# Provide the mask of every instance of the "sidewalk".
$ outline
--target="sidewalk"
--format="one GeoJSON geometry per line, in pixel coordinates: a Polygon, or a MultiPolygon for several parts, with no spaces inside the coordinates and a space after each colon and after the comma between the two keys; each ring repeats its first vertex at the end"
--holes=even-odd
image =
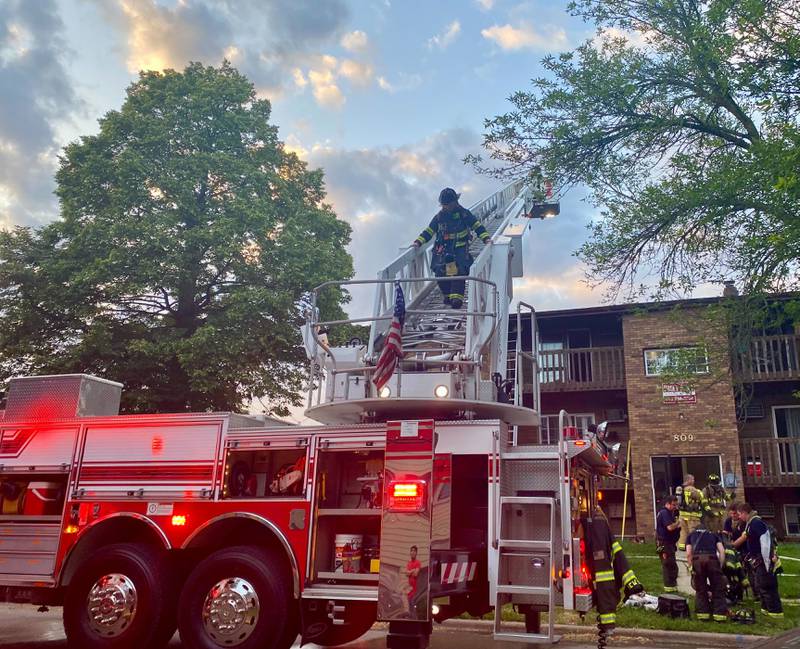
{"type": "MultiPolygon", "coordinates": [[[[695,647],[701,646],[705,649],[734,649],[740,647],[754,648],[764,646],[773,649],[773,644],[762,645],[771,638],[761,636],[703,632],[684,632],[647,629],[617,628],[611,638],[645,639],[655,642],[661,641],[664,647],[690,646],[695,647]]],[[[434,624],[434,631],[438,626],[456,628],[460,630],[469,630],[491,635],[494,623],[492,620],[475,620],[451,619],[440,625],[434,624]]],[[[568,636],[596,636],[596,627],[589,626],[565,625],[555,624],[556,633],[568,636]]],[[[520,622],[503,622],[503,629],[524,632],[524,624],[520,622]]],[[[775,649],[783,645],[774,645],[775,649]]]]}

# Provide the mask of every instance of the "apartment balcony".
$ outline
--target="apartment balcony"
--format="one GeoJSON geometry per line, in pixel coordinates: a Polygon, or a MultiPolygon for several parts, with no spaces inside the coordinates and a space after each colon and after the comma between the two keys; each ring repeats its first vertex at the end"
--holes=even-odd
{"type": "Polygon", "coordinates": [[[742,378],[749,382],[774,381],[796,380],[800,379],[800,335],[794,334],[753,337],[749,350],[740,355],[740,370],[742,378]]]}
{"type": "Polygon", "coordinates": [[[740,445],[745,486],[750,487],[773,487],[800,486],[800,438],[755,438],[740,440],[740,445]]]}
{"type": "Polygon", "coordinates": [[[622,346],[543,350],[539,352],[540,386],[541,392],[563,392],[597,390],[621,389],[625,387],[624,355],[622,346]]]}

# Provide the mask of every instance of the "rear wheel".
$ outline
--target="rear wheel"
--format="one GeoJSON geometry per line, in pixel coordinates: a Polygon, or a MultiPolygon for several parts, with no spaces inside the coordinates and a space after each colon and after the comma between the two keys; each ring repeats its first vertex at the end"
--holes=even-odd
{"type": "Polygon", "coordinates": [[[217,551],[198,564],[184,585],[179,602],[178,625],[183,645],[192,649],[216,649],[220,647],[236,647],[240,649],[285,649],[292,644],[287,637],[293,623],[290,580],[284,558],[259,547],[249,546],[238,546],[217,551]]]}
{"type": "Polygon", "coordinates": [[[80,567],[68,587],[63,608],[63,621],[69,647],[80,649],[138,649],[142,647],[159,647],[166,643],[175,631],[174,607],[169,585],[171,581],[166,565],[164,554],[149,546],[141,544],[114,544],[99,550],[80,567]]]}

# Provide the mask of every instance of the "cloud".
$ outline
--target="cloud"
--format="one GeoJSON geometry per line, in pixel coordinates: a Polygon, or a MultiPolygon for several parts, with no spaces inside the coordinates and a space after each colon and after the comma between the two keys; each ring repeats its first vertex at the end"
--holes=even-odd
{"type": "Polygon", "coordinates": [[[393,93],[412,90],[420,86],[422,82],[422,76],[418,74],[410,74],[401,72],[395,81],[389,81],[385,76],[379,76],[377,79],[378,86],[386,92],[393,93]]]}
{"type": "Polygon", "coordinates": [[[60,124],[70,119],[82,106],[73,88],[65,61],[70,52],[63,38],[64,26],[53,0],[6,0],[0,4],[0,123],[0,227],[15,224],[39,224],[52,219],[56,212],[56,202],[53,194],[57,152],[59,147],[56,130],[60,124]]]}
{"type": "Polygon", "coordinates": [[[116,8],[110,4],[106,4],[108,14],[127,34],[127,66],[130,72],[142,70],[159,70],[167,68],[182,68],[191,60],[216,61],[222,58],[226,49],[230,44],[232,33],[231,25],[224,14],[203,4],[195,2],[180,2],[172,7],[159,5],[153,0],[120,0],[116,8]]]}
{"type": "Polygon", "coordinates": [[[435,35],[428,40],[428,46],[430,50],[436,47],[443,50],[455,41],[461,31],[461,26],[458,20],[451,21],[440,34],[435,35]]]}
{"type": "Polygon", "coordinates": [[[308,79],[311,85],[314,97],[319,104],[326,107],[341,108],[345,102],[345,98],[336,81],[336,74],[338,61],[335,57],[328,55],[320,57],[317,67],[313,68],[308,71],[308,79]]]}
{"type": "Polygon", "coordinates": [[[369,84],[374,79],[374,69],[371,64],[348,59],[341,60],[339,68],[339,74],[358,85],[364,86],[369,84]]]}
{"type": "Polygon", "coordinates": [[[607,27],[599,30],[593,40],[594,45],[599,48],[604,41],[611,40],[621,39],[625,41],[630,45],[636,47],[643,47],[648,45],[646,34],[640,31],[635,31],[624,30],[614,27],[607,27]]]}
{"type": "Polygon", "coordinates": [[[494,6],[495,0],[476,0],[476,3],[480,6],[482,10],[487,11],[491,10],[494,6]]]}
{"type": "Polygon", "coordinates": [[[207,64],[219,64],[225,56],[253,81],[259,91],[274,96],[287,87],[297,86],[296,70],[319,52],[323,45],[336,42],[349,18],[349,10],[344,0],[329,0],[323,3],[312,0],[272,0],[266,3],[255,0],[182,0],[168,4],[155,0],[93,0],[109,23],[125,36],[124,56],[129,70],[133,72],[143,69],[182,68],[191,61],[200,61],[207,64]]]}
{"type": "Polygon", "coordinates": [[[493,41],[502,49],[506,51],[516,51],[525,49],[542,51],[557,50],[562,50],[569,46],[566,32],[563,28],[551,26],[546,28],[545,32],[538,32],[532,27],[526,24],[515,27],[509,24],[501,25],[496,25],[482,30],[481,34],[485,39],[493,41]]]}
{"type": "Polygon", "coordinates": [[[358,30],[346,33],[339,42],[344,49],[350,52],[357,53],[364,52],[367,48],[369,43],[367,34],[364,31],[358,30]]]}

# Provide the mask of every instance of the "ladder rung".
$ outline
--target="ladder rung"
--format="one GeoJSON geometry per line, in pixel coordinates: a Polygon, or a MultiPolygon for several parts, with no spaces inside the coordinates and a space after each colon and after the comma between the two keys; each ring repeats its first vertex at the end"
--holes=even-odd
{"type": "Polygon", "coordinates": [[[519,585],[508,585],[498,584],[496,591],[499,594],[539,595],[550,596],[550,587],[523,586],[519,585]]]}
{"type": "Polygon", "coordinates": [[[493,634],[493,639],[499,641],[509,641],[535,643],[556,643],[560,641],[561,637],[555,635],[551,637],[546,634],[533,634],[521,633],[501,632],[493,634]]]}
{"type": "Polygon", "coordinates": [[[521,549],[528,549],[532,550],[543,549],[550,549],[552,542],[549,540],[534,540],[512,539],[498,539],[498,548],[521,549]]]}

